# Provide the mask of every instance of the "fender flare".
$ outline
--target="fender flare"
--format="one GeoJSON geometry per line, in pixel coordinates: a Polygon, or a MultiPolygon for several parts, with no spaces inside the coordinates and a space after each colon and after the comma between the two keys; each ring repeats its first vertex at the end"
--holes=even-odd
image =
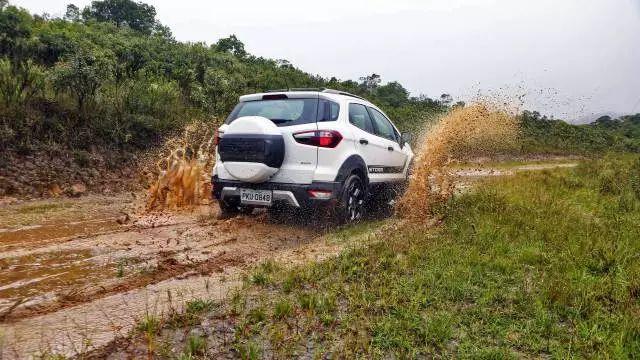
{"type": "Polygon", "coordinates": [[[369,183],[368,173],[366,164],[362,157],[354,154],[348,157],[343,163],[339,169],[338,173],[334,181],[341,184],[355,171],[360,172],[367,187],[369,183]]]}

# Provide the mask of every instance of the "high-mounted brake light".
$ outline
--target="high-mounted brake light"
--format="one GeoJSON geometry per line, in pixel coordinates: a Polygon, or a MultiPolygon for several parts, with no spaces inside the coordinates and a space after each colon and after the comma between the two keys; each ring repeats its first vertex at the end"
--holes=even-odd
{"type": "Polygon", "coordinates": [[[343,137],[339,132],[332,130],[316,130],[314,131],[306,131],[293,134],[294,139],[299,143],[307,145],[322,147],[327,148],[335,148],[339,144],[343,137]]]}

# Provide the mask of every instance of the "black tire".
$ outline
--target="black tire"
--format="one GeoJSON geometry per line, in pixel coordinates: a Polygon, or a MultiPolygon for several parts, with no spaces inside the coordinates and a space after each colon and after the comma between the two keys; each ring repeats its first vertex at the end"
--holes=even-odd
{"type": "Polygon", "coordinates": [[[246,215],[250,215],[254,212],[252,211],[256,208],[254,206],[250,206],[245,205],[243,206],[239,206],[238,208],[238,212],[241,214],[246,215]]]}
{"type": "Polygon", "coordinates": [[[289,212],[290,214],[291,209],[289,209],[285,206],[280,204],[274,204],[266,210],[270,220],[275,223],[280,224],[285,223],[290,217],[289,212]]]}
{"type": "Polygon", "coordinates": [[[365,215],[365,203],[367,195],[367,190],[364,182],[358,175],[352,174],[345,180],[343,190],[336,207],[336,220],[341,224],[349,224],[359,222],[365,215]]]}
{"type": "Polygon", "coordinates": [[[240,212],[239,207],[235,204],[231,204],[226,202],[222,200],[219,200],[218,202],[220,210],[218,214],[218,219],[222,220],[231,218],[236,217],[239,213],[240,212]]]}

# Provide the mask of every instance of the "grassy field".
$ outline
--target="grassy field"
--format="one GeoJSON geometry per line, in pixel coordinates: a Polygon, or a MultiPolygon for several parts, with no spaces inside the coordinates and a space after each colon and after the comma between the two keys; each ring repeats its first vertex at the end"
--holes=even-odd
{"type": "Polygon", "coordinates": [[[431,230],[413,228],[401,231],[379,232],[370,246],[349,250],[334,260],[292,269],[279,269],[271,265],[262,266],[250,277],[248,286],[233,301],[229,312],[236,320],[235,347],[243,357],[277,356],[385,357],[391,353],[399,357],[452,356],[467,358],[574,357],[631,358],[640,354],[640,197],[640,160],[619,157],[585,163],[574,169],[534,172],[488,182],[473,191],[457,197],[442,207],[443,225],[431,230]]]}
{"type": "Polygon", "coordinates": [[[332,235],[351,245],[336,258],[291,268],[268,261],[247,274],[244,286],[222,304],[214,304],[205,299],[186,305],[187,312],[149,330],[149,321],[141,322],[138,341],[162,358],[192,359],[217,357],[230,352],[243,358],[422,358],[427,357],[489,359],[524,358],[635,358],[640,350],[640,157],[619,155],[598,160],[583,160],[578,167],[519,173],[513,176],[487,179],[438,207],[438,225],[430,228],[402,224],[396,219],[366,223],[342,229],[332,235]],[[145,345],[152,338],[153,346],[145,345]]]}

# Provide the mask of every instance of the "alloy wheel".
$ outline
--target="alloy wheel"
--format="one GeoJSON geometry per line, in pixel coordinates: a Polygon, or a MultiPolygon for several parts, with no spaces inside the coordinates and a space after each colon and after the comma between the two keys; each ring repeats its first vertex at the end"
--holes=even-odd
{"type": "Polygon", "coordinates": [[[364,195],[364,191],[361,182],[357,179],[350,183],[348,190],[347,207],[347,211],[348,221],[351,222],[357,221],[361,219],[363,214],[364,195]]]}

